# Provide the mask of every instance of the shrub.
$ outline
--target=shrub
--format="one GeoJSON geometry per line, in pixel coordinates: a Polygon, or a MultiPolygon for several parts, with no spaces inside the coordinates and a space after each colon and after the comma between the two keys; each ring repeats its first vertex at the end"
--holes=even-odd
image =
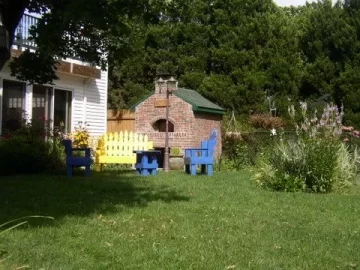
{"type": "Polygon", "coordinates": [[[273,149],[276,139],[271,132],[276,132],[276,129],[280,129],[285,126],[285,122],[279,117],[275,117],[267,113],[252,114],[251,116],[241,117],[236,121],[234,114],[231,116],[226,116],[223,122],[223,132],[224,136],[222,136],[223,155],[217,165],[217,169],[222,170],[240,170],[246,167],[256,165],[259,158],[264,156],[273,149]]]}
{"type": "Polygon", "coordinates": [[[234,171],[243,169],[244,167],[253,166],[257,163],[259,158],[266,155],[273,149],[274,143],[275,138],[271,135],[269,131],[257,131],[255,132],[243,133],[241,138],[237,137],[227,137],[223,138],[223,154],[221,159],[217,167],[220,170],[229,170],[234,171]]]}
{"type": "Polygon", "coordinates": [[[243,166],[239,166],[235,159],[230,159],[224,155],[220,157],[220,159],[215,162],[214,166],[214,170],[217,171],[237,171],[243,166]]]}
{"type": "Polygon", "coordinates": [[[49,142],[49,154],[48,158],[49,158],[46,166],[45,171],[63,173],[65,169],[65,163],[66,155],[65,153],[63,144],[61,142],[60,138],[54,137],[53,136],[49,142]]]}
{"type": "Polygon", "coordinates": [[[11,174],[38,173],[49,171],[53,172],[64,167],[64,151],[58,139],[49,137],[46,141],[44,137],[44,129],[36,127],[30,123],[23,127],[8,138],[4,138],[0,140],[0,175],[11,174]]]}
{"type": "Polygon", "coordinates": [[[223,148],[222,155],[216,167],[216,170],[227,171],[236,171],[241,169],[251,164],[247,143],[241,138],[233,137],[225,137],[222,144],[223,148]]]}
{"type": "Polygon", "coordinates": [[[260,185],[274,190],[283,191],[298,191],[319,192],[321,193],[330,192],[334,189],[341,190],[349,186],[354,182],[354,178],[356,174],[356,167],[357,155],[351,155],[344,143],[334,139],[324,138],[319,138],[315,139],[301,139],[291,142],[280,143],[273,153],[270,158],[263,162],[260,167],[260,173],[256,175],[256,180],[260,185]]]}
{"type": "Polygon", "coordinates": [[[266,129],[277,129],[284,128],[285,124],[285,123],[282,118],[279,117],[275,117],[270,114],[266,113],[261,113],[263,114],[256,114],[250,115],[249,120],[253,127],[257,128],[266,129]]]}
{"type": "Polygon", "coordinates": [[[23,123],[23,124],[19,130],[14,131],[10,134],[10,138],[12,136],[24,136],[30,138],[40,138],[44,139],[52,135],[49,129],[48,128],[48,122],[44,120],[45,121],[37,120],[32,120],[31,122],[27,123],[23,123]]]}
{"type": "Polygon", "coordinates": [[[0,174],[27,173],[36,173],[40,171],[46,164],[47,155],[43,153],[47,151],[47,147],[45,142],[41,141],[41,139],[33,139],[29,140],[26,136],[17,135],[5,140],[0,141],[0,174]]]}
{"type": "MultiPolygon", "coordinates": [[[[342,113],[338,111],[336,107],[332,105],[327,105],[319,121],[315,116],[309,120],[306,112],[307,108],[305,103],[302,103],[303,122],[295,123],[296,130],[298,136],[293,139],[281,140],[276,145],[271,155],[264,159],[260,164],[259,168],[260,172],[255,176],[256,180],[260,185],[274,190],[287,191],[298,191],[319,192],[323,193],[335,190],[339,191],[353,184],[356,175],[357,169],[356,165],[358,160],[357,154],[357,150],[350,151],[349,147],[338,138],[341,134],[341,121],[342,113]]],[[[294,115],[293,107],[288,111],[294,115]]]]}

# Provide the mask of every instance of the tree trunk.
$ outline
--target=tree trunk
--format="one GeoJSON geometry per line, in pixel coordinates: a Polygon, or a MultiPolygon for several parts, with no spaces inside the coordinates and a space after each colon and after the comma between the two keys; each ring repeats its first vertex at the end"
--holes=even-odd
{"type": "MultiPolygon", "coordinates": [[[[0,27],[3,26],[8,34],[8,46],[4,47],[0,47],[0,71],[5,64],[10,58],[11,54],[10,53],[10,49],[13,43],[14,39],[15,30],[19,23],[22,17],[24,12],[30,1],[31,0],[20,0],[16,1],[12,0],[0,0],[0,27]]],[[[5,35],[0,36],[1,40],[0,39],[0,44],[5,44],[5,35]]]]}

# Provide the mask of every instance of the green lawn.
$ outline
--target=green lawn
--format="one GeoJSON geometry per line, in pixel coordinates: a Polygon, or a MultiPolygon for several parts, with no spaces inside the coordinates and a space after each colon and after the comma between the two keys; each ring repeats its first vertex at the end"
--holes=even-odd
{"type": "Polygon", "coordinates": [[[358,186],[351,194],[341,195],[336,194],[324,195],[294,193],[278,193],[262,190],[253,184],[250,172],[232,173],[217,173],[212,177],[201,176],[191,177],[181,172],[161,173],[157,176],[143,178],[135,176],[133,172],[127,173],[107,171],[86,178],[81,175],[70,178],[59,176],[35,176],[1,177],[0,182],[0,223],[27,215],[51,215],[55,220],[30,220],[30,224],[0,235],[0,269],[191,269],[360,269],[360,203],[358,186]]]}

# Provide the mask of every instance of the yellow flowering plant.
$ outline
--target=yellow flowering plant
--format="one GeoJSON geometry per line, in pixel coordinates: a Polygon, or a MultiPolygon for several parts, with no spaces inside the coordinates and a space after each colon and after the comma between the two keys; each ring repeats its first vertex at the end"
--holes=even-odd
{"type": "Polygon", "coordinates": [[[73,143],[73,147],[76,148],[85,148],[89,146],[90,142],[90,137],[89,130],[88,132],[86,121],[84,124],[81,122],[79,122],[79,124],[77,128],[75,128],[75,130],[71,135],[71,136],[73,143]]]}

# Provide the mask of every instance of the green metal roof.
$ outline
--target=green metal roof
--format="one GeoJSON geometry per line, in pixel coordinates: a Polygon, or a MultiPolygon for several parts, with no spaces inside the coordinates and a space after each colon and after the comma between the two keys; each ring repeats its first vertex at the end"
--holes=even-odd
{"type": "MultiPolygon", "coordinates": [[[[216,114],[223,114],[225,113],[225,109],[224,109],[212,102],[205,98],[197,92],[190,89],[180,88],[175,91],[172,93],[186,102],[192,105],[192,108],[194,112],[200,112],[216,114]]],[[[152,93],[146,96],[138,102],[132,106],[131,106],[130,110],[133,111],[135,110],[136,106],[154,94],[154,92],[152,92],[152,93]]]]}
{"type": "Polygon", "coordinates": [[[173,94],[177,96],[186,102],[192,105],[193,111],[196,112],[203,112],[217,114],[224,114],[226,110],[222,108],[204,97],[196,91],[189,89],[181,88],[177,89],[179,90],[173,91],[173,94]]]}

